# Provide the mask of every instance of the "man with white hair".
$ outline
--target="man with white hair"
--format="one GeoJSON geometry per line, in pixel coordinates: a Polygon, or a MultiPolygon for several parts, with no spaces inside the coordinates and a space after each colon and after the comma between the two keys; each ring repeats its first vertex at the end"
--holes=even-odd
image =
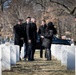
{"type": "Polygon", "coordinates": [[[35,48],[37,37],[37,32],[36,19],[35,18],[31,18],[31,25],[33,34],[32,37],[32,41],[33,39],[32,44],[32,58],[31,56],[33,62],[34,60],[35,48]]]}
{"type": "Polygon", "coordinates": [[[31,18],[31,22],[36,24],[36,19],[35,18],[31,18]]]}

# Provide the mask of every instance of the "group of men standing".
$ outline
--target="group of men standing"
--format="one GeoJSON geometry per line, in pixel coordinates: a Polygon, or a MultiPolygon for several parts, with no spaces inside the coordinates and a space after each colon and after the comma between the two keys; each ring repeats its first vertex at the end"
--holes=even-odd
{"type": "Polygon", "coordinates": [[[40,48],[40,56],[42,59],[43,51],[43,45],[45,47],[46,51],[45,55],[46,54],[45,58],[46,56],[47,58],[47,55],[50,61],[51,59],[51,54],[49,57],[48,55],[51,53],[50,51],[50,47],[52,42],[53,34],[56,34],[57,33],[55,27],[54,29],[54,25],[51,23],[53,22],[49,22],[47,26],[46,23],[45,19],[44,21],[43,19],[41,25],[39,28],[38,33],[37,31],[36,20],[34,18],[28,17],[26,18],[26,22],[24,23],[23,24],[21,19],[19,19],[18,24],[13,27],[14,33],[14,43],[15,45],[19,45],[20,47],[20,51],[21,53],[21,48],[23,45],[24,42],[25,44],[25,48],[26,46],[25,50],[25,54],[24,59],[26,60],[27,57],[28,59],[28,61],[34,61],[35,47],[36,46],[37,34],[39,34],[40,38],[41,45],[40,43],[41,47],[40,48]],[[47,53],[48,50],[48,54],[47,53]]]}
{"type": "Polygon", "coordinates": [[[24,42],[25,44],[25,48],[26,46],[25,50],[25,54],[24,59],[25,59],[25,61],[28,56],[28,61],[33,61],[34,60],[35,46],[34,45],[36,44],[37,34],[37,29],[35,21],[35,19],[30,17],[27,17],[25,24],[24,22],[23,24],[21,19],[19,19],[18,24],[13,27],[15,37],[14,35],[15,40],[14,38],[14,43],[15,45],[19,45],[20,47],[20,54],[21,52],[21,48],[23,45],[24,42]]]}

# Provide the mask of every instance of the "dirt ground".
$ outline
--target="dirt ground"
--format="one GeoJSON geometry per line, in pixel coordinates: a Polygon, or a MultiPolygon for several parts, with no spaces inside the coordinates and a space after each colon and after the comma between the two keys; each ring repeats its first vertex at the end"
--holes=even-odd
{"type": "Polygon", "coordinates": [[[35,54],[35,61],[26,61],[28,60],[24,61],[17,62],[17,64],[12,66],[11,71],[3,71],[3,74],[1,75],[45,75],[43,74],[48,75],[75,75],[75,71],[73,70],[67,70],[65,66],[61,66],[61,65],[60,61],[58,61],[52,57],[52,60],[51,61],[47,61],[44,57],[42,58],[39,57],[39,51],[36,51],[35,54]]]}

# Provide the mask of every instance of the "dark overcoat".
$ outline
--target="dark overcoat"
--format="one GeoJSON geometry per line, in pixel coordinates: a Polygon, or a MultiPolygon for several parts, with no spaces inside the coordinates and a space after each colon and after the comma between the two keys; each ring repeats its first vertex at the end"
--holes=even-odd
{"type": "Polygon", "coordinates": [[[51,47],[53,35],[57,34],[56,28],[54,26],[52,22],[49,22],[45,32],[44,37],[42,44],[45,48],[50,48],[51,47]]]}
{"type": "Polygon", "coordinates": [[[40,26],[39,29],[38,33],[40,36],[44,36],[46,27],[47,27],[46,23],[44,26],[40,26]]]}
{"type": "MultiPolygon", "coordinates": [[[[40,26],[39,29],[38,33],[40,37],[43,36],[44,36],[47,25],[45,24],[44,26],[40,26]]],[[[42,43],[43,39],[41,37],[40,39],[40,43],[42,46],[42,43]]]]}
{"type": "Polygon", "coordinates": [[[33,44],[36,44],[37,36],[37,27],[35,23],[31,23],[31,29],[32,35],[31,39],[33,44]]]}
{"type": "Polygon", "coordinates": [[[31,40],[33,44],[34,42],[35,44],[37,37],[37,28],[35,23],[28,23],[30,24],[24,23],[23,26],[24,30],[23,28],[24,32],[23,31],[24,35],[24,39],[25,43],[28,43],[28,40],[31,40]]]}
{"type": "Polygon", "coordinates": [[[20,25],[16,24],[13,28],[14,34],[14,44],[16,45],[23,46],[23,40],[20,38],[23,38],[23,34],[22,25],[20,25]]]}

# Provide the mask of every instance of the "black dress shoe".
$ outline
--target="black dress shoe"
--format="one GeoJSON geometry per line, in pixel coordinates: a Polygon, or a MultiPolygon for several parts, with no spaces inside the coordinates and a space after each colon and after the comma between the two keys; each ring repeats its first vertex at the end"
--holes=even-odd
{"type": "Polygon", "coordinates": [[[29,60],[27,61],[33,61],[31,60],[27,59],[29,60]]]}
{"type": "Polygon", "coordinates": [[[31,59],[31,61],[35,61],[35,59],[31,59]]]}
{"type": "Polygon", "coordinates": [[[20,60],[21,62],[21,58],[19,58],[20,60]]]}

